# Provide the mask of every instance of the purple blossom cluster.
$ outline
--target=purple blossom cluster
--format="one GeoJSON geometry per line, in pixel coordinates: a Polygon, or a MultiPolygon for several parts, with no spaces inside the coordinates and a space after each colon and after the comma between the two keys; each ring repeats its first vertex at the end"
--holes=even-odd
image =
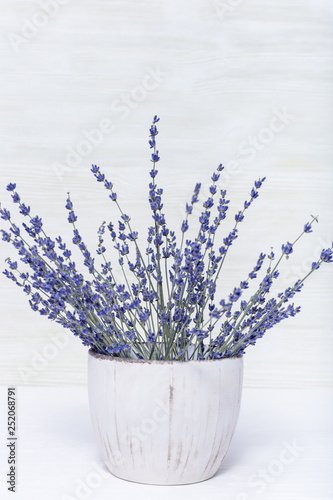
{"type": "Polygon", "coordinates": [[[163,189],[156,184],[158,173],[156,166],[160,159],[156,138],[159,118],[155,116],[149,131],[149,145],[152,151],[148,202],[152,216],[152,223],[148,228],[144,253],[138,245],[138,233],[131,227],[131,218],[122,211],[112,182],[108,181],[97,165],[92,165],[91,171],[97,180],[107,190],[119,213],[117,222],[102,223],[97,231],[98,243],[96,251],[91,254],[77,226],[78,217],[69,193],[65,205],[73,232],[72,243],[81,253],[87,276],[80,273],[73,259],[72,251],[60,236],[52,238],[45,233],[42,218],[31,214],[30,207],[22,202],[13,182],[6,187],[23,218],[22,228],[15,224],[7,208],[0,208],[0,216],[9,226],[7,230],[2,229],[2,240],[13,245],[17,251],[20,263],[7,258],[8,267],[3,274],[21,288],[26,295],[33,310],[71,330],[83,343],[98,353],[125,358],[186,360],[195,359],[201,360],[240,356],[271,328],[285,319],[296,315],[301,310],[289,301],[302,289],[304,281],[323,264],[333,261],[332,248],[324,249],[304,277],[285,290],[272,296],[271,290],[279,276],[278,266],[283,258],[289,258],[295,244],[302,235],[311,232],[315,217],[304,225],[303,231],[294,242],[284,242],[277,260],[272,250],[268,255],[261,253],[247,276],[222,299],[216,297],[217,282],[228,253],[238,236],[238,226],[245,218],[246,212],[257,197],[265,178],[255,181],[248,198],[234,216],[234,226],[224,237],[216,236],[230,209],[226,190],[219,187],[219,179],[224,168],[221,163],[212,174],[208,197],[202,201],[195,236],[188,237],[194,204],[200,204],[201,183],[196,183],[191,200],[185,204],[185,217],[180,226],[180,242],[177,241],[176,232],[169,228],[163,209],[163,189]],[[250,297],[246,291],[260,275],[259,283],[250,297]],[[107,245],[111,245],[117,257],[107,260],[107,245]],[[114,265],[119,266],[123,277],[122,282],[115,278],[114,265]],[[268,267],[264,273],[263,266],[268,260],[268,267]]]}

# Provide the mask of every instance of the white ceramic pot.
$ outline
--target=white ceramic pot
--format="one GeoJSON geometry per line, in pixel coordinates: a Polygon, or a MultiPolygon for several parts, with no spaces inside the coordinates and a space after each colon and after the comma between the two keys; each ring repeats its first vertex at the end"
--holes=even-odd
{"type": "Polygon", "coordinates": [[[103,458],[110,472],[119,478],[144,484],[175,485],[193,483],[208,479],[216,473],[229,447],[238,418],[242,388],[243,358],[196,361],[151,361],[115,358],[95,353],[89,350],[88,376],[89,398],[93,429],[103,458]]]}

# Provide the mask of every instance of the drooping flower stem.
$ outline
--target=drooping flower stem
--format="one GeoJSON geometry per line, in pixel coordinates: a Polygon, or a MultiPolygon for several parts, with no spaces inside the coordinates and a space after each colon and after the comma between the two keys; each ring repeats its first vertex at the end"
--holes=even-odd
{"type": "MultiPolygon", "coordinates": [[[[262,324],[266,321],[269,316],[281,307],[282,304],[289,300],[283,293],[282,297],[270,311],[263,315],[259,322],[251,329],[249,331],[244,337],[231,348],[229,355],[231,357],[235,356],[241,349],[247,347],[247,341],[255,331],[259,329],[262,324]]],[[[314,272],[315,268],[312,268],[308,273],[291,288],[291,292],[295,292],[312,273],[314,272]]],[[[320,266],[321,260],[319,260],[317,264],[320,266]]],[[[228,345],[225,346],[227,349],[228,345]]],[[[232,331],[231,335],[234,333],[232,331]]]]}

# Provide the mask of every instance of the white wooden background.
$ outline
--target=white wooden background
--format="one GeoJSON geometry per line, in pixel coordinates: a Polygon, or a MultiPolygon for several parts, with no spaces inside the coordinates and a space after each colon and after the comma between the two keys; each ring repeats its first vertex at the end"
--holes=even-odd
{"type": "MultiPolygon", "coordinates": [[[[250,271],[260,251],[266,252],[296,238],[310,214],[319,215],[320,222],[313,233],[304,237],[281,273],[281,288],[286,287],[297,279],[317,257],[322,247],[330,247],[333,238],[332,211],[332,5],[329,0],[172,0],[158,2],[151,0],[95,1],[55,0],[1,0],[1,156],[1,180],[0,199],[4,207],[12,209],[10,197],[5,188],[8,182],[16,182],[21,196],[35,214],[41,215],[50,234],[71,237],[64,203],[69,190],[79,218],[78,225],[92,247],[97,241],[96,231],[101,222],[118,216],[102,187],[95,182],[89,170],[92,163],[99,164],[115,184],[120,202],[142,234],[150,221],[147,198],[150,165],[147,138],[150,121],[154,114],[161,116],[159,142],[161,158],[158,181],[165,190],[165,211],[172,227],[180,228],[185,202],[190,199],[195,181],[201,181],[207,195],[211,173],[221,161],[226,167],[223,180],[232,201],[230,212],[236,212],[248,196],[253,180],[266,175],[267,179],[256,205],[252,207],[228,260],[220,290],[226,294],[250,271]]],[[[302,314],[279,325],[245,355],[245,385],[259,387],[300,387],[332,384],[332,288],[333,266],[327,265],[311,278],[298,300],[303,307],[302,314]]],[[[1,276],[0,383],[37,385],[86,384],[86,349],[59,326],[32,312],[20,290],[1,276]]],[[[12,249],[1,240],[1,270],[12,249]]],[[[230,219],[224,230],[224,237],[231,224],[230,219]]]]}

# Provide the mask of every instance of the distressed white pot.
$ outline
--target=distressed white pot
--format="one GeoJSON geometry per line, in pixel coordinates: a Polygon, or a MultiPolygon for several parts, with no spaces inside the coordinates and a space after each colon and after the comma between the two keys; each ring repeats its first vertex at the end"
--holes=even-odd
{"type": "Polygon", "coordinates": [[[115,358],[94,353],[90,349],[89,354],[88,376],[89,398],[93,429],[103,458],[110,472],[119,478],[144,484],[175,485],[193,483],[208,479],[216,473],[229,447],[238,418],[242,388],[243,358],[183,362],[179,361],[152,361],[115,358]]]}

